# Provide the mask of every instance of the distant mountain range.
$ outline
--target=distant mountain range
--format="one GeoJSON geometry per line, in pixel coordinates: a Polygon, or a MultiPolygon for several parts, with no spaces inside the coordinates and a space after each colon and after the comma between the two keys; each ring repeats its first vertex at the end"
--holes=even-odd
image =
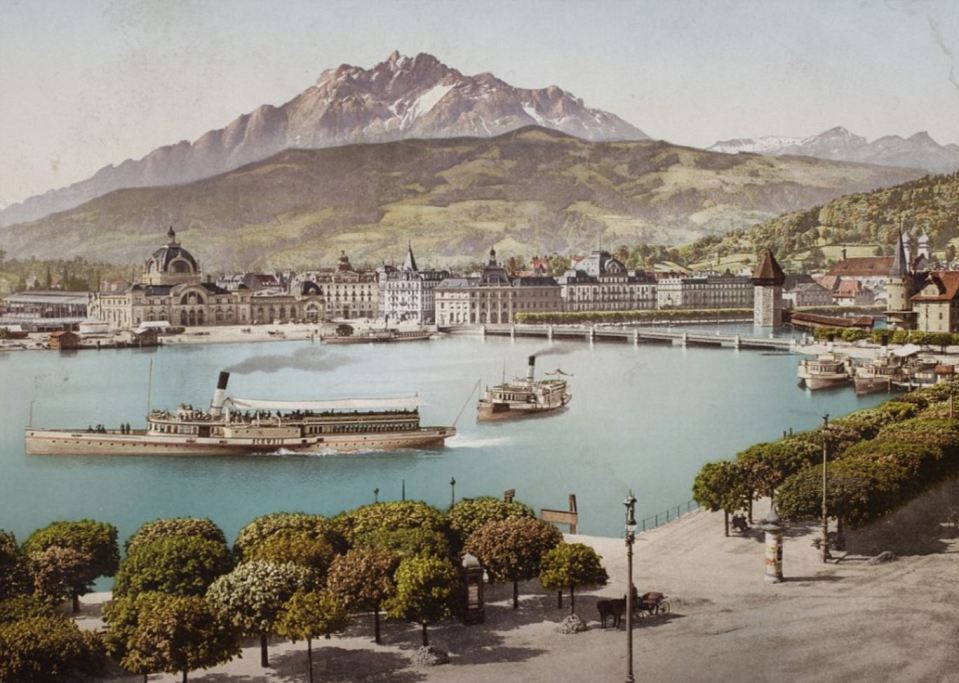
{"type": "Polygon", "coordinates": [[[923,169],[933,173],[948,173],[959,169],[959,144],[940,145],[925,132],[919,132],[905,139],[896,135],[890,135],[879,138],[872,142],[841,127],[836,127],[814,136],[804,138],[775,136],[718,141],[707,150],[726,153],[754,153],[777,156],[786,155],[800,155],[824,159],[923,169]]]}
{"type": "Polygon", "coordinates": [[[601,244],[609,248],[622,244],[680,244],[705,235],[717,236],[795,210],[821,204],[840,195],[893,185],[921,176],[922,171],[794,157],[720,154],[656,141],[589,142],[554,130],[531,126],[490,138],[419,139],[308,150],[295,148],[217,176],[174,186],[122,189],[37,221],[0,228],[0,240],[9,257],[50,256],[128,263],[142,262],[165,238],[167,227],[174,224],[179,237],[210,272],[221,269],[285,268],[333,262],[342,248],[356,264],[399,258],[408,239],[429,263],[459,265],[480,260],[492,245],[504,256],[542,253],[583,254],[601,244]]]}
{"type": "Polygon", "coordinates": [[[208,132],[193,142],[183,141],[156,149],[141,159],[107,166],[88,179],[61,189],[52,190],[0,210],[0,225],[28,221],[71,208],[116,189],[179,184],[212,176],[269,157],[287,148],[322,148],[354,143],[391,141],[411,138],[490,137],[532,124],[561,131],[591,141],[647,139],[642,131],[610,113],[586,107],[582,100],[555,86],[539,89],[516,88],[488,73],[468,77],[427,54],[405,57],[396,52],[369,70],[347,64],[324,71],[314,85],[281,106],[264,105],[221,128],[208,132]]]}

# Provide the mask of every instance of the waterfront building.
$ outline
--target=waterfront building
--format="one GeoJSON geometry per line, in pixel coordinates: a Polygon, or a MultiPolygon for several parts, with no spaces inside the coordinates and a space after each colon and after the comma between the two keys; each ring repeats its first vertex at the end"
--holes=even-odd
{"type": "Polygon", "coordinates": [[[926,332],[959,332],[959,271],[943,271],[929,274],[920,290],[909,299],[915,318],[917,329],[926,332]]]}
{"type": "Polygon", "coordinates": [[[735,276],[727,272],[722,275],[675,276],[660,278],[656,284],[657,308],[664,309],[753,308],[754,300],[754,289],[751,277],[735,276]]]}
{"type": "Polygon", "coordinates": [[[18,325],[29,331],[49,331],[75,327],[87,317],[92,294],[84,292],[49,290],[29,290],[9,295],[3,299],[4,310],[0,317],[0,323],[18,325]]]}
{"type": "Polygon", "coordinates": [[[794,308],[825,306],[831,306],[833,303],[833,297],[832,292],[819,284],[815,282],[804,282],[796,284],[792,289],[784,291],[782,295],[784,306],[794,308]]]}
{"type": "Polygon", "coordinates": [[[752,275],[751,281],[754,289],[754,303],[753,307],[754,315],[754,325],[778,327],[782,325],[782,312],[783,306],[782,291],[785,275],[770,249],[765,249],[752,275]]]}
{"type": "Polygon", "coordinates": [[[435,289],[436,321],[439,326],[470,324],[506,324],[514,322],[516,314],[523,312],[533,313],[562,311],[561,285],[551,276],[510,276],[502,266],[497,263],[495,249],[490,249],[488,262],[479,277],[448,278],[439,283],[435,289]]]}
{"type": "Polygon", "coordinates": [[[294,279],[294,284],[313,283],[317,286],[318,296],[323,300],[327,317],[334,319],[353,319],[362,318],[371,319],[377,317],[379,306],[379,287],[377,271],[366,269],[358,270],[354,268],[345,252],[341,251],[336,267],[331,269],[324,269],[298,274],[294,279]]]}
{"type": "Polygon", "coordinates": [[[622,263],[606,251],[596,250],[586,257],[576,261],[566,273],[558,279],[564,311],[603,311],[652,309],[656,307],[656,281],[641,271],[628,271],[622,263]]]}
{"type": "Polygon", "coordinates": [[[835,288],[832,292],[833,303],[838,306],[845,306],[849,307],[858,306],[870,306],[876,303],[877,296],[875,292],[862,284],[860,281],[853,279],[842,279],[837,284],[835,288]]]}
{"type": "Polygon", "coordinates": [[[167,233],[167,243],[155,251],[145,264],[143,272],[138,281],[121,288],[95,293],[90,305],[90,316],[108,322],[112,328],[134,328],[147,321],[169,321],[172,325],[193,326],[286,322],[294,320],[318,322],[324,318],[324,302],[314,288],[302,285],[293,293],[276,294],[266,292],[254,293],[242,284],[232,292],[204,279],[198,261],[177,240],[172,226],[167,233]]]}
{"type": "Polygon", "coordinates": [[[379,291],[379,316],[389,323],[396,323],[408,321],[420,324],[431,324],[436,321],[435,310],[435,288],[443,281],[450,277],[451,273],[446,270],[418,270],[410,242],[403,266],[399,268],[389,265],[385,265],[378,269],[379,291]]]}

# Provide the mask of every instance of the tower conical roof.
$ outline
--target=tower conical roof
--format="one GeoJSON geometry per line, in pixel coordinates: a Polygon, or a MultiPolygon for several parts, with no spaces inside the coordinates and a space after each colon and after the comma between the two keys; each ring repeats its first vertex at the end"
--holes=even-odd
{"type": "Polygon", "coordinates": [[[908,273],[909,267],[908,260],[905,253],[902,230],[900,225],[898,232],[898,236],[892,264],[889,275],[895,277],[905,277],[908,273]]]}
{"type": "Polygon", "coordinates": [[[770,249],[765,249],[752,275],[753,285],[776,285],[781,286],[785,280],[785,274],[770,249]]]}

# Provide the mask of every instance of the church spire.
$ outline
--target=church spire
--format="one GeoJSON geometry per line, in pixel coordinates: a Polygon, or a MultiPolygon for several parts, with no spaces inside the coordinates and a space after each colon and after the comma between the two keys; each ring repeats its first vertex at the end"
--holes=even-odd
{"type": "Polygon", "coordinates": [[[890,276],[902,278],[908,275],[909,265],[904,246],[904,242],[901,223],[898,230],[898,236],[896,242],[896,247],[890,272],[890,276]]]}
{"type": "Polygon", "coordinates": [[[408,241],[408,251],[405,259],[403,268],[407,271],[412,272],[417,272],[418,270],[412,250],[411,241],[408,241]]]}

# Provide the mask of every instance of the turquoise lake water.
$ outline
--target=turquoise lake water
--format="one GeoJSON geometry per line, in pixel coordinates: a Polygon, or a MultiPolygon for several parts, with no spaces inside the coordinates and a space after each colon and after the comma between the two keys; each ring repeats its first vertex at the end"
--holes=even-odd
{"type": "Polygon", "coordinates": [[[778,438],[785,429],[813,428],[825,411],[836,416],[883,401],[883,396],[857,398],[851,389],[811,394],[796,387],[797,356],[722,349],[668,347],[609,342],[558,342],[550,346],[543,340],[456,336],[427,342],[332,347],[304,342],[178,346],[149,350],[86,351],[71,355],[40,352],[0,353],[0,525],[22,540],[33,530],[57,519],[93,518],[116,524],[122,541],[143,522],[159,517],[208,516],[223,528],[229,540],[251,518],[268,512],[300,510],[328,515],[372,501],[378,487],[380,500],[400,499],[404,479],[406,496],[445,508],[450,503],[450,478],[456,478],[455,496],[501,495],[505,489],[516,488],[517,498],[535,507],[565,508],[569,492],[577,494],[582,533],[616,535],[622,532],[623,499],[630,487],[638,498],[637,517],[646,517],[688,501],[693,476],[704,461],[731,456],[754,442],[778,438]],[[506,366],[508,376],[525,374],[526,356],[549,347],[550,353],[539,358],[537,373],[559,367],[568,372],[574,399],[564,412],[522,421],[477,424],[474,418],[475,394],[457,424],[458,434],[445,448],[353,455],[287,455],[236,457],[81,457],[24,455],[23,434],[33,401],[34,426],[85,428],[90,424],[143,426],[150,364],[153,360],[152,406],[174,408],[180,403],[208,406],[219,369],[233,368],[229,393],[246,398],[315,398],[420,394],[423,425],[448,425],[453,421],[478,378],[495,384],[506,366]]]}

